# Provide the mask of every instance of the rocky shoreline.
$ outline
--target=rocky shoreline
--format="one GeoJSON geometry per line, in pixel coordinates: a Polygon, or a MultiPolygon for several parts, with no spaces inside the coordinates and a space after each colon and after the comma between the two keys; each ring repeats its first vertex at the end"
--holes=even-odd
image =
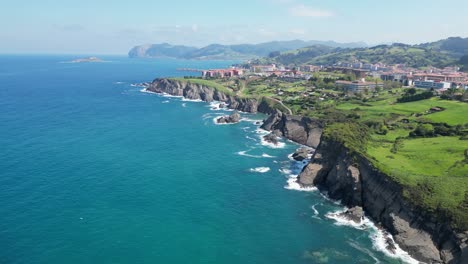
{"type": "Polygon", "coordinates": [[[389,177],[378,170],[364,157],[352,153],[341,144],[336,142],[330,142],[322,138],[322,134],[324,125],[321,121],[299,116],[287,115],[271,107],[263,101],[259,103],[256,99],[247,99],[225,94],[215,89],[202,85],[168,79],[156,79],[145,88],[149,92],[169,94],[175,96],[182,96],[188,99],[210,102],[215,101],[224,102],[230,109],[253,113],[259,112],[271,115],[265,121],[261,128],[272,132],[270,138],[277,136],[284,137],[298,143],[316,149],[310,163],[306,165],[298,178],[298,183],[305,187],[316,186],[322,191],[327,192],[330,198],[342,201],[343,205],[353,208],[358,208],[345,215],[357,219],[361,216],[354,213],[362,211],[373,221],[389,232],[395,239],[399,246],[416,259],[425,263],[468,263],[468,231],[458,232],[454,230],[446,223],[440,223],[428,213],[410,204],[404,199],[401,186],[396,183],[389,177]]]}

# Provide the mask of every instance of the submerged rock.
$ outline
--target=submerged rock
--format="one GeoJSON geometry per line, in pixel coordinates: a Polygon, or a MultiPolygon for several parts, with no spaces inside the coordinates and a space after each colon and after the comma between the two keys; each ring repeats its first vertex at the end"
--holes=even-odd
{"type": "Polygon", "coordinates": [[[228,116],[223,116],[217,119],[217,123],[221,124],[232,123],[236,123],[240,122],[240,118],[241,118],[240,114],[238,112],[234,112],[234,113],[228,116]]]}
{"type": "Polygon", "coordinates": [[[279,141],[278,142],[278,138],[275,134],[271,133],[269,134],[264,136],[263,138],[266,142],[274,144],[274,145],[278,145],[279,141]]]}
{"type": "Polygon", "coordinates": [[[308,159],[311,152],[309,149],[305,148],[300,148],[295,151],[295,152],[292,156],[293,159],[297,161],[302,161],[308,159]]]}
{"type": "Polygon", "coordinates": [[[386,248],[390,253],[395,254],[396,254],[397,247],[396,247],[395,243],[392,238],[391,240],[390,234],[386,231],[383,231],[385,240],[386,248]]]}
{"type": "Polygon", "coordinates": [[[364,212],[362,207],[357,206],[352,208],[351,208],[340,214],[340,216],[354,222],[358,224],[360,224],[364,217],[364,212]]]}

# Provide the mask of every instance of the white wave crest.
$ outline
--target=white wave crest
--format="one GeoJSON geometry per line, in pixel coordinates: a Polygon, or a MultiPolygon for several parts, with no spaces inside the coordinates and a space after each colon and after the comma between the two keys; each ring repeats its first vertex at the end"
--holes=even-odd
{"type": "Polygon", "coordinates": [[[267,147],[276,149],[280,149],[285,147],[287,145],[283,142],[278,141],[278,143],[276,144],[269,142],[264,139],[264,135],[260,135],[260,144],[267,147]]]}
{"type": "Polygon", "coordinates": [[[322,220],[319,215],[319,212],[316,208],[317,205],[320,205],[318,204],[319,203],[315,204],[310,208],[313,210],[314,215],[311,217],[317,219],[322,220]]]}
{"type": "Polygon", "coordinates": [[[147,90],[147,88],[144,88],[140,90],[140,92],[145,93],[153,94],[157,94],[160,95],[158,93],[147,90]]]}
{"type": "Polygon", "coordinates": [[[171,98],[185,98],[182,96],[178,96],[172,95],[165,93],[160,94],[164,97],[171,98]]]}
{"type": "Polygon", "coordinates": [[[203,102],[203,100],[199,99],[188,99],[184,97],[183,96],[182,101],[191,102],[203,102]]]}
{"type": "Polygon", "coordinates": [[[317,188],[315,187],[304,187],[299,184],[296,177],[290,177],[287,182],[288,183],[284,188],[289,190],[293,190],[307,192],[312,192],[317,190],[317,188]]]}
{"type": "Polygon", "coordinates": [[[168,100],[164,100],[166,101],[162,101],[162,103],[169,103],[171,101],[168,100]]]}
{"type": "Polygon", "coordinates": [[[214,101],[209,103],[208,107],[210,107],[210,110],[215,111],[223,110],[227,110],[227,108],[228,104],[217,101],[214,101]],[[225,107],[221,107],[222,104],[225,107]]]}
{"type": "Polygon", "coordinates": [[[368,228],[370,223],[370,222],[367,218],[361,219],[361,220],[358,224],[354,221],[350,220],[340,214],[345,213],[347,209],[343,209],[345,210],[341,210],[334,212],[330,212],[325,215],[327,218],[335,220],[335,225],[342,226],[349,226],[360,230],[364,230],[368,228]]]}
{"type": "Polygon", "coordinates": [[[279,169],[279,172],[290,177],[294,177],[295,178],[293,174],[292,176],[292,171],[290,169],[282,168],[283,169],[279,169]]]}
{"type": "Polygon", "coordinates": [[[270,133],[270,132],[260,128],[257,128],[255,131],[255,133],[262,135],[266,135],[270,133]]]}
{"type": "Polygon", "coordinates": [[[392,235],[377,227],[369,218],[365,217],[358,223],[350,220],[340,214],[346,211],[346,209],[335,212],[327,213],[325,216],[336,221],[335,224],[342,226],[349,226],[361,230],[368,230],[370,233],[370,237],[373,242],[373,247],[377,250],[382,252],[386,255],[392,258],[396,258],[401,260],[406,263],[413,264],[418,264],[419,262],[411,257],[408,253],[401,249],[397,243],[394,240],[392,235]],[[394,252],[390,251],[387,247],[388,245],[387,241],[390,241],[395,247],[394,252]]]}
{"type": "Polygon", "coordinates": [[[253,155],[246,153],[249,151],[241,151],[237,152],[238,155],[243,156],[254,158],[274,158],[274,157],[264,153],[261,155],[253,155]]]}
{"type": "Polygon", "coordinates": [[[261,173],[265,173],[271,170],[270,169],[269,167],[259,167],[257,168],[251,168],[250,171],[252,172],[261,173]]]}
{"type": "Polygon", "coordinates": [[[256,125],[260,122],[260,124],[264,121],[256,119],[245,118],[245,117],[241,119],[241,121],[248,122],[249,122],[256,125]]]}

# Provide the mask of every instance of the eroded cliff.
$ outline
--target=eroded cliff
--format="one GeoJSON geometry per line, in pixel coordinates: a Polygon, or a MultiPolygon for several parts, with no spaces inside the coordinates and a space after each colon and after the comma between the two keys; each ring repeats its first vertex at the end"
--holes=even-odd
{"type": "Polygon", "coordinates": [[[182,96],[188,99],[197,100],[202,100],[208,102],[216,101],[225,102],[229,108],[245,112],[253,113],[260,112],[268,114],[273,113],[274,109],[264,100],[259,101],[254,98],[243,98],[233,95],[227,94],[214,88],[199,84],[163,78],[161,79],[156,79],[145,89],[148,91],[158,93],[164,93],[176,96],[182,96]]]}
{"type": "Polygon", "coordinates": [[[420,208],[417,208],[404,199],[402,186],[376,168],[364,157],[349,150],[340,143],[328,140],[322,138],[324,125],[320,120],[316,120],[305,117],[285,114],[273,107],[264,100],[259,101],[253,98],[241,98],[203,85],[168,79],[156,79],[146,88],[149,92],[164,93],[196,100],[225,102],[229,108],[245,112],[271,114],[265,121],[261,128],[271,131],[277,136],[281,136],[301,144],[316,148],[312,161],[304,168],[298,179],[300,184],[306,186],[316,185],[322,191],[326,191],[331,198],[341,200],[344,205],[351,207],[361,206],[369,217],[391,233],[398,244],[415,258],[425,263],[468,263],[467,232],[457,232],[451,229],[447,223],[442,223],[420,208]]]}
{"type": "Polygon", "coordinates": [[[451,229],[447,223],[443,223],[434,218],[431,214],[420,208],[417,208],[404,199],[402,186],[377,169],[362,155],[352,152],[340,143],[322,139],[310,163],[303,170],[297,181],[304,186],[316,185],[321,191],[326,191],[331,198],[341,200],[343,204],[350,207],[361,206],[372,220],[379,224],[391,233],[400,247],[410,253],[414,258],[425,263],[468,263],[467,232],[457,232],[451,229]]]}
{"type": "Polygon", "coordinates": [[[276,109],[273,114],[272,114],[267,118],[262,126],[262,128],[266,130],[271,131],[278,136],[281,136],[303,145],[306,145],[315,148],[319,145],[320,139],[323,129],[323,125],[320,121],[301,116],[287,115],[276,109]]]}

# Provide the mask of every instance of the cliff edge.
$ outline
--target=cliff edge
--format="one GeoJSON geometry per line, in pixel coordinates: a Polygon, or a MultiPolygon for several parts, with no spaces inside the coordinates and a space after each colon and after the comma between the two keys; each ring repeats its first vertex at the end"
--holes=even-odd
{"type": "Polygon", "coordinates": [[[443,223],[421,208],[417,208],[404,199],[402,186],[374,167],[371,162],[361,155],[351,151],[340,143],[322,138],[320,143],[313,156],[312,160],[303,170],[297,180],[303,186],[316,186],[323,191],[327,191],[329,196],[334,199],[341,200],[343,204],[349,207],[360,206],[372,220],[383,227],[391,233],[400,247],[416,259],[425,263],[468,263],[468,231],[454,231],[447,223],[443,223]]]}

